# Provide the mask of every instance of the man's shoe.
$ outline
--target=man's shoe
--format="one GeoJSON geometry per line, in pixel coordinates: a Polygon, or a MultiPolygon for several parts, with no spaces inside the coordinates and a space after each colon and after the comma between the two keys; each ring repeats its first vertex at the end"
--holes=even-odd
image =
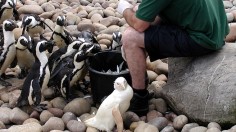
{"type": "Polygon", "coordinates": [[[147,94],[143,96],[140,95],[136,93],[134,93],[133,97],[130,102],[130,106],[128,110],[129,111],[131,111],[135,113],[139,116],[142,117],[140,116],[145,116],[149,110],[148,99],[149,101],[149,92],[147,92],[147,94]]]}

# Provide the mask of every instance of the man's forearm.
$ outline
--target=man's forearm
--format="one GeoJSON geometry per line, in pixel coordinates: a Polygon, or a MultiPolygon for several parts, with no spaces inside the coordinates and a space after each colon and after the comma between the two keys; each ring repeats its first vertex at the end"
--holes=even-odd
{"type": "Polygon", "coordinates": [[[150,24],[149,22],[146,22],[137,18],[134,11],[132,10],[134,9],[128,8],[124,10],[123,15],[123,16],[128,24],[128,25],[132,27],[136,30],[140,32],[142,32],[148,28],[150,24]]]}

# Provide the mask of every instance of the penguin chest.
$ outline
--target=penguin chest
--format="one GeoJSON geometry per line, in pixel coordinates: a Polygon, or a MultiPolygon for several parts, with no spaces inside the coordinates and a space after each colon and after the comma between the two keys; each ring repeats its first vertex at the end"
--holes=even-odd
{"type": "Polygon", "coordinates": [[[31,68],[34,62],[34,56],[27,50],[16,50],[17,64],[22,68],[27,68],[27,69],[31,68]]]}
{"type": "Polygon", "coordinates": [[[4,9],[4,11],[3,11],[1,16],[0,23],[2,24],[4,20],[9,19],[12,17],[13,17],[13,9],[12,8],[10,9],[4,9]]]}
{"type": "Polygon", "coordinates": [[[70,86],[72,86],[76,84],[77,82],[77,81],[81,80],[81,76],[84,74],[82,74],[85,68],[84,67],[84,63],[80,65],[80,68],[78,68],[74,69],[72,75],[73,75],[71,81],[70,82],[70,86]]]}
{"type": "Polygon", "coordinates": [[[65,41],[61,36],[54,34],[53,37],[53,39],[56,45],[60,48],[64,47],[65,45],[66,47],[65,41]]]}
{"type": "Polygon", "coordinates": [[[50,77],[50,72],[48,66],[46,66],[45,70],[43,72],[42,81],[43,79],[42,86],[42,91],[47,88],[49,87],[47,87],[50,77]]]}

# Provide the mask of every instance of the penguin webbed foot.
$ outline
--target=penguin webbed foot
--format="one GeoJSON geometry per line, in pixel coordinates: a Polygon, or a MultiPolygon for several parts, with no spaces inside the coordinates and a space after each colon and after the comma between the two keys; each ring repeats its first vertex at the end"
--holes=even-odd
{"type": "Polygon", "coordinates": [[[81,86],[79,83],[71,87],[71,89],[80,91],[81,92],[86,95],[87,94],[89,93],[88,89],[89,88],[84,85],[85,86],[81,86]]]}
{"type": "Polygon", "coordinates": [[[85,85],[85,89],[89,89],[88,88],[90,84],[90,81],[88,81],[85,79],[82,80],[84,87],[85,85]]]}
{"type": "Polygon", "coordinates": [[[23,79],[27,76],[28,72],[26,70],[22,69],[21,68],[21,72],[18,76],[18,79],[23,79]]]}
{"type": "Polygon", "coordinates": [[[13,78],[16,76],[11,74],[7,75],[4,73],[1,75],[2,80],[3,79],[4,80],[8,79],[13,78]]]}
{"type": "Polygon", "coordinates": [[[5,86],[5,87],[12,86],[12,84],[6,81],[1,77],[0,78],[0,85],[5,86]]]}
{"type": "Polygon", "coordinates": [[[36,106],[35,105],[33,109],[38,112],[40,113],[44,110],[47,110],[47,104],[40,104],[36,106]]]}

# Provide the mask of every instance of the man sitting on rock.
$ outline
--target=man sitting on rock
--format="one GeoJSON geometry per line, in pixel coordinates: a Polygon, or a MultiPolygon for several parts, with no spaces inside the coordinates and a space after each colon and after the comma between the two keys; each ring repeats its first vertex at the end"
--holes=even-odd
{"type": "Polygon", "coordinates": [[[148,92],[146,89],[145,81],[146,63],[146,51],[148,54],[151,61],[168,57],[194,57],[207,54],[215,51],[221,49],[224,44],[224,38],[229,33],[229,29],[223,3],[222,0],[142,0],[141,4],[137,7],[136,7],[125,0],[120,0],[118,4],[117,11],[123,15],[129,26],[122,34],[123,51],[123,55],[127,62],[131,74],[134,93],[129,110],[134,112],[140,116],[145,115],[148,111],[148,92]],[[154,20],[158,20],[153,25],[154,20]]]}

